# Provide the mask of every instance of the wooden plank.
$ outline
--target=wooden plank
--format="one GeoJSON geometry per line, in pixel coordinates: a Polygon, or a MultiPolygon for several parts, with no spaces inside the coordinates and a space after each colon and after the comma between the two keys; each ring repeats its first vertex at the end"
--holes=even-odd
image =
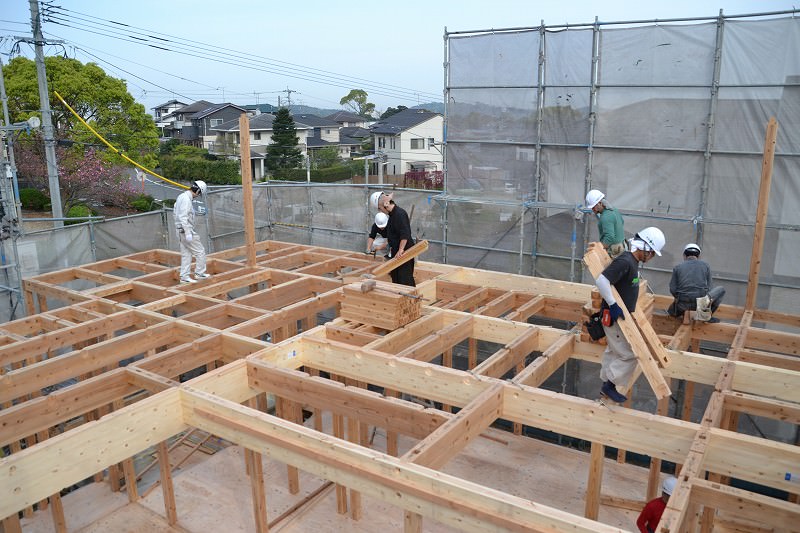
{"type": "Polygon", "coordinates": [[[728,391],[724,393],[725,408],[740,412],[790,423],[796,425],[800,425],[800,405],[793,403],[741,393],[739,392],[728,391]]]}
{"type": "Polygon", "coordinates": [[[428,240],[423,240],[414,244],[410,249],[406,250],[402,257],[395,257],[375,267],[371,272],[373,276],[378,277],[389,274],[393,270],[405,263],[417,257],[428,250],[428,240]]]}
{"type": "MultiPolygon", "coordinates": [[[[617,322],[623,334],[628,341],[639,362],[639,366],[647,379],[657,398],[660,399],[671,394],[669,388],[654,359],[650,349],[643,338],[638,326],[614,287],[612,285],[611,290],[620,307],[623,311],[625,319],[621,319],[617,322]]],[[[602,273],[604,259],[601,255],[607,256],[599,244],[589,249],[584,257],[584,261],[595,279],[602,273]]],[[[621,391],[630,388],[630,383],[619,387],[621,391]]]]}

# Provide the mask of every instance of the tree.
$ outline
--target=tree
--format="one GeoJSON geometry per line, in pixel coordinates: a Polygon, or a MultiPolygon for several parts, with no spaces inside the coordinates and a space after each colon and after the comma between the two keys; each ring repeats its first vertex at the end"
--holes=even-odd
{"type": "MultiPolygon", "coordinates": [[[[138,193],[133,183],[122,167],[113,167],[102,159],[101,153],[94,149],[83,150],[69,149],[59,146],[56,150],[58,165],[59,181],[63,212],[67,213],[75,205],[85,205],[90,206],[94,204],[126,206],[138,193]]],[[[18,173],[40,190],[46,191],[49,187],[42,138],[25,140],[15,144],[18,173]]]]}
{"type": "Polygon", "coordinates": [[[379,120],[383,120],[391,116],[407,109],[407,107],[399,104],[397,108],[389,107],[385,112],[380,115],[379,120]]]}
{"type": "Polygon", "coordinates": [[[371,119],[375,108],[375,104],[368,102],[368,95],[366,91],[358,89],[352,89],[349,93],[340,100],[340,105],[345,105],[354,113],[363,117],[371,119]]]}
{"type": "Polygon", "coordinates": [[[271,137],[272,143],[267,146],[266,161],[267,168],[271,171],[278,171],[284,169],[290,169],[299,167],[303,160],[302,152],[297,148],[299,140],[296,134],[296,125],[287,107],[281,107],[276,115],[272,125],[273,133],[271,137]]]}
{"type": "MultiPolygon", "coordinates": [[[[147,167],[155,166],[158,147],[158,131],[151,116],[146,113],[143,105],[136,102],[128,91],[124,81],[107,75],[99,66],[93,63],[84,64],[77,60],[58,56],[44,58],[50,91],[59,93],[70,106],[89,124],[112,144],[132,159],[147,167]]],[[[24,121],[40,109],[35,63],[27,58],[15,57],[3,70],[12,122],[24,121]]],[[[51,95],[51,108],[56,139],[73,141],[78,144],[80,151],[86,143],[95,144],[101,142],[83,126],[55,96],[51,95]]],[[[102,158],[113,165],[123,163],[123,159],[109,150],[102,153],[102,158]]]]}
{"type": "Polygon", "coordinates": [[[318,169],[329,168],[334,166],[341,162],[337,148],[332,146],[328,146],[314,151],[311,156],[314,167],[318,169]]]}

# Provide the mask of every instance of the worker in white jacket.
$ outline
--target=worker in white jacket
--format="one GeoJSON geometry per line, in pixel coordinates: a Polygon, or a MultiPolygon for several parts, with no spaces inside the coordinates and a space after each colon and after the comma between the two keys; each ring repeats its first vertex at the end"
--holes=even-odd
{"type": "Polygon", "coordinates": [[[209,278],[210,274],[206,273],[206,254],[198,234],[194,228],[194,212],[193,199],[206,192],[207,187],[204,181],[198,180],[193,182],[190,188],[179,195],[176,200],[173,210],[174,219],[180,245],[181,258],[180,277],[180,283],[196,283],[198,279],[209,278]],[[193,255],[195,259],[195,278],[191,278],[191,263],[193,255]]]}

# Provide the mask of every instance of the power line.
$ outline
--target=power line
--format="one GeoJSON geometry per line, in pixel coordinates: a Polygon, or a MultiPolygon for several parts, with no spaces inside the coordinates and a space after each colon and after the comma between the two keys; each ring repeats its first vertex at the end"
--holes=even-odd
{"type": "MultiPolygon", "coordinates": [[[[145,31],[149,33],[128,30],[137,27],[113,21],[107,24],[64,14],[63,11],[72,11],[61,8],[62,12],[55,13],[49,10],[49,22],[82,31],[171,52],[178,52],[205,60],[211,60],[310,81],[349,88],[354,83],[366,83],[372,92],[386,96],[407,99],[423,96],[440,99],[431,93],[345,76],[327,71],[301,66],[295,64],[257,56],[218,46],[217,50],[232,52],[232,54],[224,54],[207,48],[209,44],[163,34],[170,38],[159,37],[159,32],[145,31]],[[200,49],[189,48],[171,39],[180,39],[181,42],[198,44],[200,49]],[[116,29],[123,25],[127,33],[122,33],[116,29]],[[79,20],[83,20],[92,26],[81,24],[79,20]]],[[[105,20],[86,15],[95,20],[105,20]]]]}

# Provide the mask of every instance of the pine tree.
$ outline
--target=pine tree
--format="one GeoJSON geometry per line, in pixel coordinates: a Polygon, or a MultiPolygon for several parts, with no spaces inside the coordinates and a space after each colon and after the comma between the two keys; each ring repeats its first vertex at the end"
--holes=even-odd
{"type": "Polygon", "coordinates": [[[295,122],[291,116],[288,108],[282,106],[279,110],[273,122],[273,134],[271,138],[273,142],[267,147],[266,162],[267,168],[272,172],[300,167],[303,160],[303,156],[301,150],[297,148],[299,140],[296,134],[295,122]]]}

